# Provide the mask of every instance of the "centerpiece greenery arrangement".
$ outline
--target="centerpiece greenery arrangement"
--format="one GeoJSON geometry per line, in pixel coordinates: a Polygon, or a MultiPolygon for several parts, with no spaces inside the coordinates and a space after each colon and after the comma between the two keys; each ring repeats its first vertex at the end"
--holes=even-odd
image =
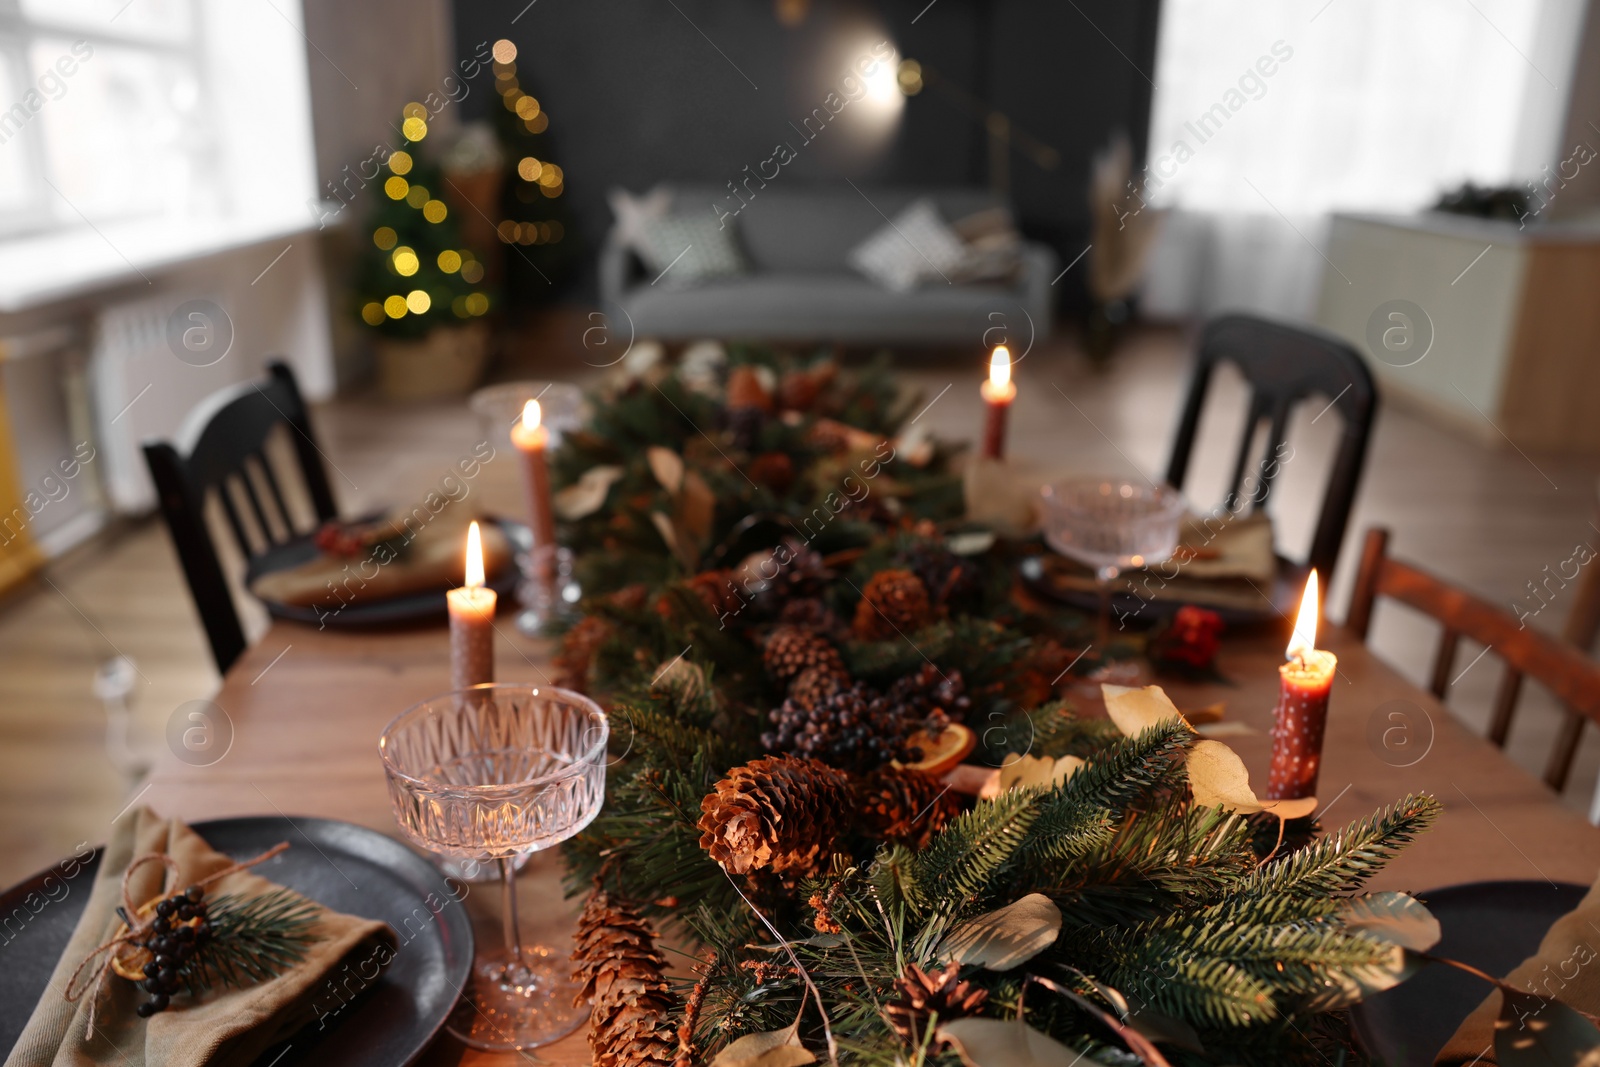
{"type": "Polygon", "coordinates": [[[848,375],[829,361],[792,362],[754,351],[670,368],[658,363],[607,387],[593,421],[557,455],[558,504],[586,586],[585,613],[563,640],[558,681],[599,698],[612,714],[613,756],[604,811],[566,850],[572,891],[589,893],[577,940],[576,971],[594,1010],[591,1038],[597,1065],[975,1064],[984,1067],[1080,1063],[1321,1065],[1358,1060],[1346,1009],[1368,994],[1400,982],[1439,935],[1425,907],[1404,893],[1362,893],[1367,880],[1438,814],[1433,798],[1413,795],[1336,831],[1285,837],[1282,820],[1311,814],[1256,799],[1238,756],[1197,731],[1158,689],[1105,688],[1110,718],[1080,716],[1060,693],[1089,620],[1033,599],[1013,583],[1020,546],[964,524],[953,447],[921,435],[881,365],[848,375]],[[669,967],[663,936],[690,953],[669,967]]]}

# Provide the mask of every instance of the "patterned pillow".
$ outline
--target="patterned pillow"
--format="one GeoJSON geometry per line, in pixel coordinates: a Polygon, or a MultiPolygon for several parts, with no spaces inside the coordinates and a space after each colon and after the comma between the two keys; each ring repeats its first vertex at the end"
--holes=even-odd
{"type": "Polygon", "coordinates": [[[948,282],[964,261],[966,250],[963,241],[940,216],[932,200],[922,199],[914,202],[883,228],[879,229],[849,253],[848,263],[867,277],[896,292],[909,292],[919,284],[932,281],[948,282]]]}
{"type": "Polygon", "coordinates": [[[642,221],[640,254],[654,283],[669,288],[685,288],[713,279],[741,275],[748,271],[747,263],[734,238],[734,228],[723,226],[714,216],[698,215],[671,215],[642,221]]]}

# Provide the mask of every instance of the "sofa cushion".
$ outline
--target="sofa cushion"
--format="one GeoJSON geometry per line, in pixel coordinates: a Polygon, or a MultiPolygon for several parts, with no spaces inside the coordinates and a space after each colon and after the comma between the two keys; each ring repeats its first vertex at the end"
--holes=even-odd
{"type": "Polygon", "coordinates": [[[673,212],[691,215],[700,212],[738,228],[740,244],[753,271],[840,273],[850,271],[849,252],[866,237],[922,197],[931,198],[941,217],[952,221],[1004,202],[985,189],[916,189],[863,187],[858,190],[847,184],[812,186],[789,182],[790,175],[781,175],[762,188],[753,180],[740,187],[741,198],[726,188],[695,186],[673,187],[673,212]]]}
{"type": "Polygon", "coordinates": [[[724,227],[708,216],[670,214],[660,218],[646,218],[641,223],[642,258],[657,284],[670,289],[686,288],[714,279],[744,274],[747,267],[736,241],[733,227],[724,227]]]}
{"type": "Polygon", "coordinates": [[[877,284],[896,292],[909,292],[922,282],[950,281],[953,273],[962,266],[966,253],[962,240],[940,216],[931,200],[924,198],[918,200],[851,250],[848,257],[851,266],[877,284]]]}

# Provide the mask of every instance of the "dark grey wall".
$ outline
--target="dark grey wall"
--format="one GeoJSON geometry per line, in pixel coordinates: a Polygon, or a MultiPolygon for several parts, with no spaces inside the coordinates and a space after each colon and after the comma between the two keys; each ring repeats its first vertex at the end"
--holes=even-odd
{"type": "MultiPolygon", "coordinates": [[[[1089,155],[1120,128],[1142,149],[1148,117],[1158,0],[880,0],[813,0],[805,20],[793,29],[781,25],[769,0],[455,0],[456,51],[468,55],[483,41],[509,37],[519,46],[518,75],[551,115],[552,158],[566,171],[566,196],[590,255],[611,221],[604,192],[617,185],[639,192],[662,180],[723,184],[769,157],[780,140],[800,150],[778,180],[797,183],[852,180],[866,188],[876,182],[909,185],[985,184],[988,178],[986,137],[979,122],[935,86],[908,100],[890,139],[870,151],[848,134],[871,116],[844,111],[838,123],[804,146],[793,128],[837,86],[853,60],[882,38],[994,108],[1062,154],[1057,168],[1048,172],[1013,152],[1011,189],[1026,231],[1055,244],[1067,262],[1082,249],[1086,227],[1085,187],[1089,155]]],[[[464,105],[464,118],[479,117],[498,102],[486,76],[464,105]]],[[[592,268],[579,273],[592,290],[592,268]]]]}

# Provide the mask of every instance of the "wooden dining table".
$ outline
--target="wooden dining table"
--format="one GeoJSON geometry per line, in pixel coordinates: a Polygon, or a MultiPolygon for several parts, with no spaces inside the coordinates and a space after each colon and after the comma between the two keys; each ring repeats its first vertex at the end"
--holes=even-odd
{"type": "MultiPolygon", "coordinates": [[[[376,745],[382,728],[404,709],[449,687],[449,640],[442,624],[407,630],[356,631],[278,621],[229,670],[213,702],[230,723],[233,738],[224,758],[200,768],[165,754],[152,771],[140,802],[163,814],[195,820],[247,815],[311,816],[347,820],[399,838],[376,745]]],[[[1333,829],[1369,815],[1411,793],[1432,793],[1444,806],[1438,823],[1375,877],[1372,887],[1416,891],[1475,881],[1515,879],[1590,884],[1600,872],[1600,832],[1486,741],[1473,734],[1444,707],[1339,628],[1327,627],[1318,645],[1338,654],[1319,790],[1323,826],[1333,829]]],[[[1203,683],[1159,679],[1181,709],[1224,704],[1223,724],[1212,728],[1245,759],[1258,790],[1264,790],[1270,752],[1269,729],[1290,622],[1275,622],[1227,636],[1217,662],[1222,680],[1203,683]]],[[[542,852],[519,877],[518,894],[526,941],[565,948],[580,905],[562,893],[559,856],[542,852]]],[[[496,637],[497,681],[550,684],[552,642],[524,638],[512,625],[514,606],[502,598],[496,637]]],[[[471,1051],[447,1035],[435,1040],[422,1064],[525,1063],[525,1056],[471,1051]]],[[[499,938],[499,893],[493,885],[478,885],[466,899],[479,939],[499,938]]],[[[519,495],[509,464],[486,479],[479,505],[515,514],[519,495]]],[[[581,1032],[538,1051],[538,1059],[559,1064],[590,1063],[590,1048],[581,1032]]]]}

